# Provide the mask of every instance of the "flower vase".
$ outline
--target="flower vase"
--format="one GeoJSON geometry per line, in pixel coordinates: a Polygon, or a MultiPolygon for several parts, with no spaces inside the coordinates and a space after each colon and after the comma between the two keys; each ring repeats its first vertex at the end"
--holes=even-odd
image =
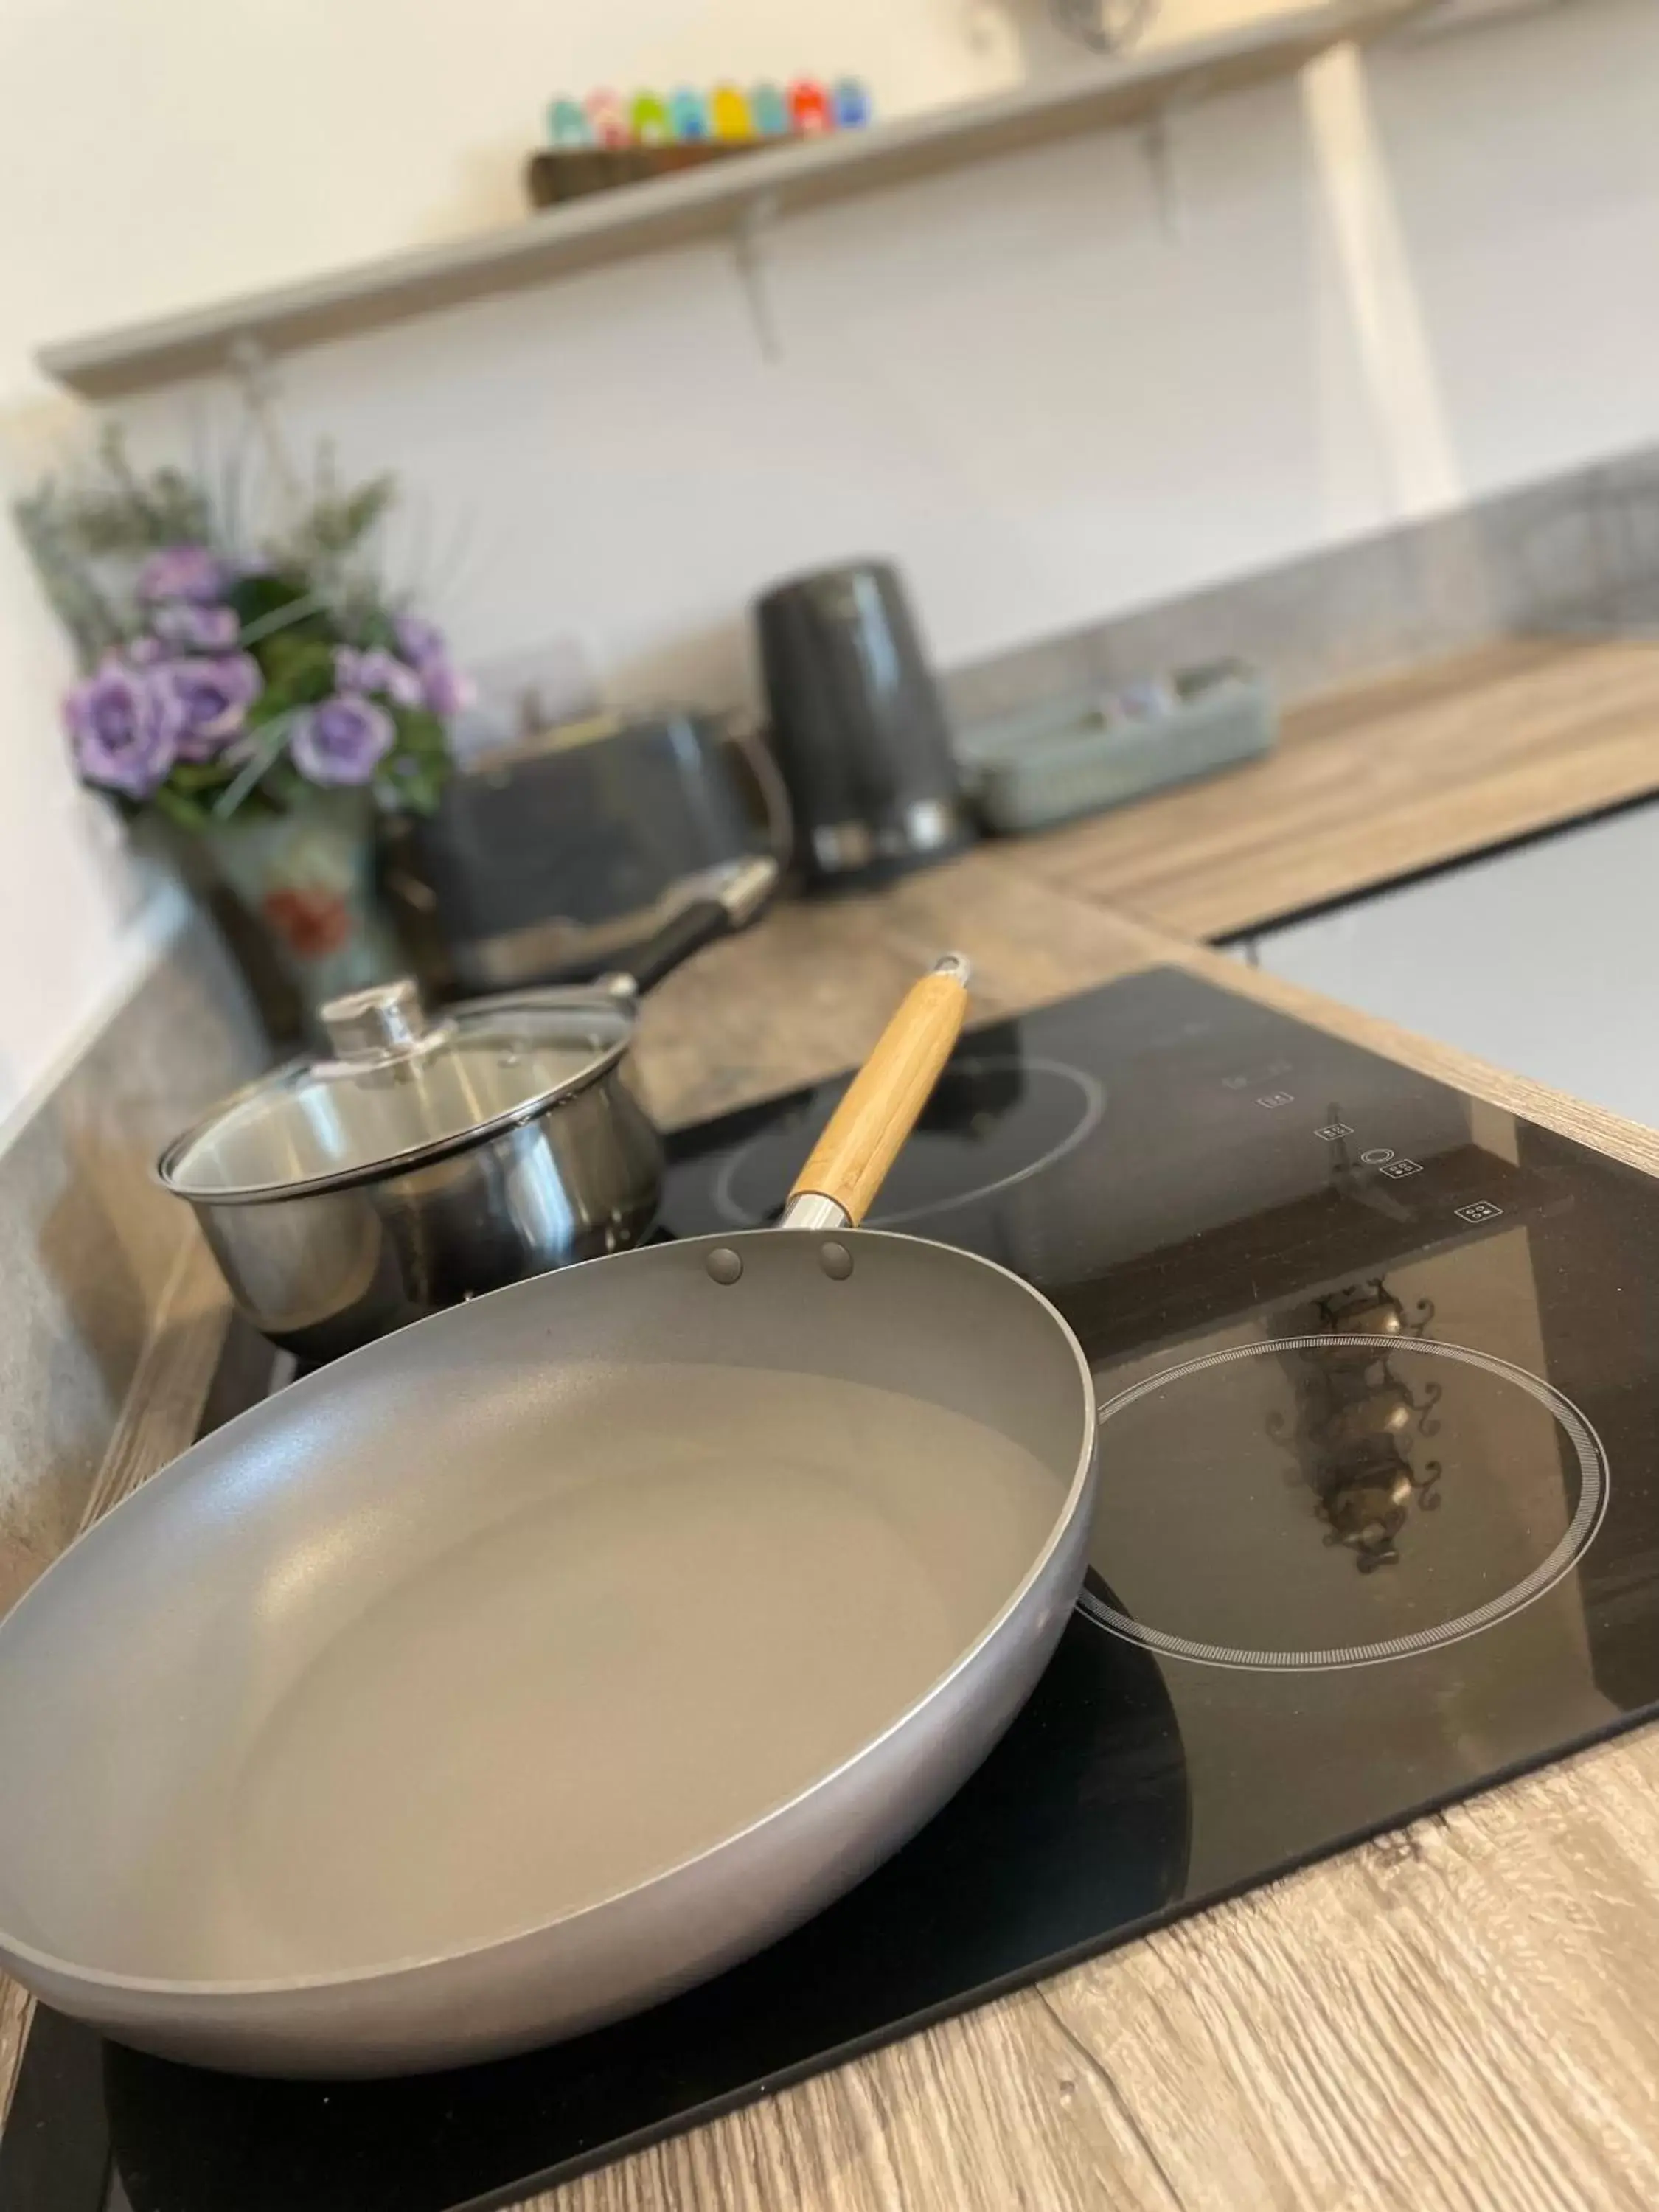
{"type": "Polygon", "coordinates": [[[397,975],[407,966],[374,897],[374,809],[365,793],[322,794],[291,812],[250,812],[206,831],[203,840],[217,875],[258,926],[301,1000],[308,1028],[319,1031],[318,1010],[328,999],[397,975]]]}

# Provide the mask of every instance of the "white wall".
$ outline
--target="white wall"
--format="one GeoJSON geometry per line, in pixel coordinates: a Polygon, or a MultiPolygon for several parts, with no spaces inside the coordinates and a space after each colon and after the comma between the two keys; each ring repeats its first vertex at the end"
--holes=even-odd
{"type": "MultiPolygon", "coordinates": [[[[956,662],[1659,435],[1658,10],[1647,0],[1594,3],[1416,52],[1323,64],[1302,89],[1271,88],[1181,117],[1174,131],[1178,208],[1162,218],[1137,142],[1105,137],[969,170],[783,226],[768,245],[768,283],[782,358],[763,356],[730,254],[711,248],[653,259],[298,357],[283,369],[284,407],[298,443],[330,432],[350,466],[401,468],[419,521],[403,543],[466,652],[489,657],[574,630],[619,697],[683,688],[724,698],[748,685],[744,603],[780,571],[861,550],[890,551],[907,567],[939,656],[956,662]]],[[[273,281],[516,212],[515,163],[554,86],[860,67],[888,112],[999,82],[1016,64],[988,0],[641,1],[605,11],[562,0],[475,0],[465,15],[418,0],[246,0],[228,10],[187,0],[0,0],[0,399],[17,417],[35,397],[26,356],[38,340],[273,281]]],[[[27,978],[0,956],[0,1037],[17,1079],[49,1051],[75,989],[120,936],[58,762],[49,703],[57,648],[17,582],[0,571],[0,701],[9,727],[0,843],[0,945],[62,893],[63,915],[27,978]]],[[[147,400],[131,412],[141,442],[176,446],[227,409],[207,386],[147,400]]]]}
{"type": "MultiPolygon", "coordinates": [[[[862,70],[888,113],[992,89],[1018,66],[1007,27],[952,0],[635,0],[603,9],[573,0],[238,0],[229,8],[185,0],[0,0],[0,478],[9,496],[76,434],[75,410],[54,406],[30,366],[40,342],[522,216],[520,169],[552,91],[589,87],[862,70]]],[[[72,670],[7,531],[0,530],[0,1132],[176,917],[177,906],[125,862],[104,810],[77,790],[64,763],[54,702],[72,670]]],[[[371,431],[366,450],[421,476],[418,453],[386,447],[371,431]]],[[[486,541],[494,531],[488,485],[465,498],[486,541]]],[[[442,487],[446,521],[459,505],[442,487]]]]}
{"type": "Polygon", "coordinates": [[[20,550],[9,531],[0,527],[0,1147],[38,1085],[51,1079],[58,1063],[114,1000],[179,917],[179,900],[128,860],[112,817],[73,781],[61,757],[54,701],[71,671],[67,653],[37,602],[20,550]]]}

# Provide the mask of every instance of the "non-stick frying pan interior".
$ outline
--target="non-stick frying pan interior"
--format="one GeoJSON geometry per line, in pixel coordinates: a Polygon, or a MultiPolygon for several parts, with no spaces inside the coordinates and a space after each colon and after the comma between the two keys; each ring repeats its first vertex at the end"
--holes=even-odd
{"type": "Polygon", "coordinates": [[[198,1448],[77,1547],[51,1601],[14,1623],[0,1727],[0,1926],[46,1954],[102,1972],[199,1985],[340,1977],[497,1943],[647,1883],[786,1804],[902,1718],[985,1637],[1045,1551],[1077,1482],[1085,1378],[1040,1299],[969,1255],[873,1232],[842,1236],[851,1276],[826,1273],[820,1237],[768,1232],[735,1240],[739,1279],[714,1280],[708,1239],[538,1279],[408,1331],[289,1391],[198,1448]]]}

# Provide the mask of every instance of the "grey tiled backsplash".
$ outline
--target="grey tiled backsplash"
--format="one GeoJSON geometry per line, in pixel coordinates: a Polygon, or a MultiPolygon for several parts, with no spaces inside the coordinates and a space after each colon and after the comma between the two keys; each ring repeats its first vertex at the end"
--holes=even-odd
{"type": "Polygon", "coordinates": [[[150,1168],[163,1144],[225,1091],[246,1079],[268,1055],[239,978],[210,923],[190,921],[84,1054],[0,1154],[0,1610],[3,1610],[74,1534],[185,1236],[193,1233],[185,1209],[153,1181],[150,1168]]]}
{"type": "Polygon", "coordinates": [[[944,680],[952,715],[963,723],[1013,713],[1038,701],[1214,659],[1238,656],[1261,667],[1285,703],[1444,655],[1503,634],[1552,629],[1659,631],[1659,453],[1648,449],[1104,620],[948,672],[944,680]]]}

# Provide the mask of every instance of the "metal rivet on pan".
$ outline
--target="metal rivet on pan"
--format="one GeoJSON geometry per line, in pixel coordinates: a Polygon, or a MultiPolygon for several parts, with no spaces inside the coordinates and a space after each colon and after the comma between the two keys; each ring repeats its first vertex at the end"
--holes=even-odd
{"type": "Polygon", "coordinates": [[[743,1272],[743,1261],[739,1253],[728,1247],[718,1247],[708,1253],[705,1262],[708,1274],[718,1285],[730,1286],[739,1279],[743,1272]]]}
{"type": "Polygon", "coordinates": [[[844,1245],[835,1242],[829,1242],[821,1246],[819,1255],[820,1263],[825,1274],[832,1280],[846,1280],[854,1270],[854,1257],[844,1245]]]}

